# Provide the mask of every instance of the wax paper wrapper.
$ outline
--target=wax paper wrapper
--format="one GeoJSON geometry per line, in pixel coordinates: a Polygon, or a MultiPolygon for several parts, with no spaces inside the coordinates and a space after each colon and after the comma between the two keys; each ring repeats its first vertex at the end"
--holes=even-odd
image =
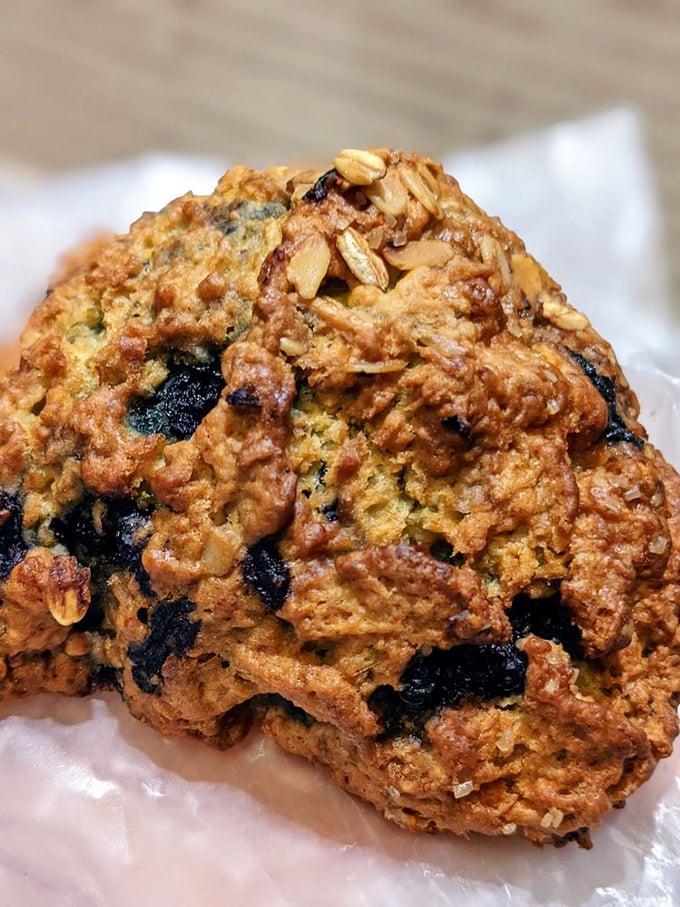
{"type": "MultiPolygon", "coordinates": [[[[227,753],[216,753],[197,741],[166,739],[131,718],[115,694],[80,700],[44,696],[0,705],[0,900],[7,905],[217,905],[259,907],[449,905],[676,905],[680,886],[680,748],[629,801],[624,811],[613,811],[594,834],[594,850],[534,848],[524,840],[415,836],[388,823],[371,808],[333,787],[315,767],[282,752],[256,732],[227,753]]],[[[676,466],[680,463],[680,379],[674,355],[679,336],[678,315],[667,290],[657,208],[638,121],[631,110],[621,109],[504,144],[450,157],[445,166],[481,205],[511,226],[616,349],[641,402],[650,436],[676,466]]],[[[153,210],[187,190],[210,192],[224,165],[219,161],[153,156],[92,171],[0,184],[0,297],[3,339],[12,339],[41,294],[59,251],[101,229],[123,230],[144,208],[153,210]]]]}

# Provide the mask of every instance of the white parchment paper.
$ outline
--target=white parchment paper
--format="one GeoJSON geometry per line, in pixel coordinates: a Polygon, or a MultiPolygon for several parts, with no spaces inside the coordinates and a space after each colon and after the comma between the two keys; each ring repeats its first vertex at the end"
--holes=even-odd
{"type": "MultiPolygon", "coordinates": [[[[257,733],[227,753],[217,753],[197,742],[164,738],[132,719],[115,694],[79,700],[50,696],[0,704],[0,904],[84,907],[92,905],[219,905],[257,907],[365,907],[466,904],[485,905],[674,905],[680,901],[680,748],[630,800],[624,811],[612,812],[595,834],[593,851],[538,849],[521,840],[414,836],[389,824],[370,808],[336,789],[311,765],[281,752],[257,733]]],[[[658,213],[638,122],[633,112],[623,109],[505,144],[449,158],[447,167],[478,202],[513,228],[615,347],[642,402],[649,434],[677,467],[680,463],[680,372],[675,370],[679,315],[668,292],[661,251],[658,213]]],[[[144,209],[155,209],[183,191],[209,192],[223,168],[217,161],[154,156],[94,171],[6,185],[0,180],[0,339],[12,339],[39,298],[58,252],[100,228],[122,229],[144,209]]]]}

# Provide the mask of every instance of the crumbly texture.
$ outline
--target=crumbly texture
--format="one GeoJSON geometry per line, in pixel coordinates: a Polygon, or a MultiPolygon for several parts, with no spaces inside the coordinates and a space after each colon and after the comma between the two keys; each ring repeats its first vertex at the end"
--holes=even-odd
{"type": "Polygon", "coordinates": [[[185,734],[225,748],[242,738],[254,720],[284,748],[324,766],[335,781],[408,829],[526,836],[537,843],[589,842],[589,832],[609,807],[620,806],[671,750],[680,682],[680,479],[645,437],[636,400],[611,351],[512,232],[480,210],[435,162],[378,148],[340,152],[328,172],[231,169],[209,197],[186,196],[139,220],[125,236],[97,242],[65,266],[23,333],[21,363],[2,383],[0,409],[0,692],[4,698],[49,690],[82,695],[95,688],[118,688],[133,714],[166,734],[185,734]]]}

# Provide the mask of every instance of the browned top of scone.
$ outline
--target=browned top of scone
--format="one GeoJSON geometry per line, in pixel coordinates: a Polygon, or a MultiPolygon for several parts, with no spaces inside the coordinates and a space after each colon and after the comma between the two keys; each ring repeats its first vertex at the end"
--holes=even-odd
{"type": "MultiPolygon", "coordinates": [[[[237,738],[255,705],[276,694],[315,721],[305,744],[319,761],[333,763],[328,753],[365,768],[348,784],[390,811],[373,775],[391,771],[415,804],[437,799],[421,825],[496,832],[516,825],[538,841],[575,833],[640,784],[677,731],[678,479],[651,445],[638,421],[638,405],[609,348],[510,230],[478,209],[438,164],[414,155],[378,149],[341,152],[327,173],[233,169],[208,198],[185,197],[142,219],[54,286],[23,332],[21,366],[5,379],[0,397],[0,531],[6,544],[0,587],[4,694],[47,689],[81,690],[115,676],[134,712],[166,731],[195,734],[223,745],[237,738]],[[462,646],[511,647],[521,679],[489,697],[478,688],[423,699],[423,716],[387,714],[414,664],[462,646]],[[538,612],[560,607],[578,640],[571,649],[530,621],[519,638],[513,616],[520,605],[538,612]],[[598,778],[578,789],[575,776],[598,778]]],[[[269,716],[269,726],[291,749],[304,749],[269,716]]]]}

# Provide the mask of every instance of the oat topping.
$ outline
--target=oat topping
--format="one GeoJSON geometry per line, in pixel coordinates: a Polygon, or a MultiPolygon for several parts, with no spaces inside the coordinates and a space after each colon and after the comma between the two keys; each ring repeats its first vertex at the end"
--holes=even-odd
{"type": "Polygon", "coordinates": [[[385,161],[378,155],[369,151],[357,149],[346,149],[338,153],[333,162],[334,168],[350,183],[359,186],[368,186],[384,177],[387,171],[385,161]]]}
{"type": "Polygon", "coordinates": [[[348,226],[336,239],[338,249],[349,269],[352,273],[361,283],[378,287],[385,291],[389,283],[389,276],[385,264],[371,249],[364,237],[353,228],[348,226]]]}

